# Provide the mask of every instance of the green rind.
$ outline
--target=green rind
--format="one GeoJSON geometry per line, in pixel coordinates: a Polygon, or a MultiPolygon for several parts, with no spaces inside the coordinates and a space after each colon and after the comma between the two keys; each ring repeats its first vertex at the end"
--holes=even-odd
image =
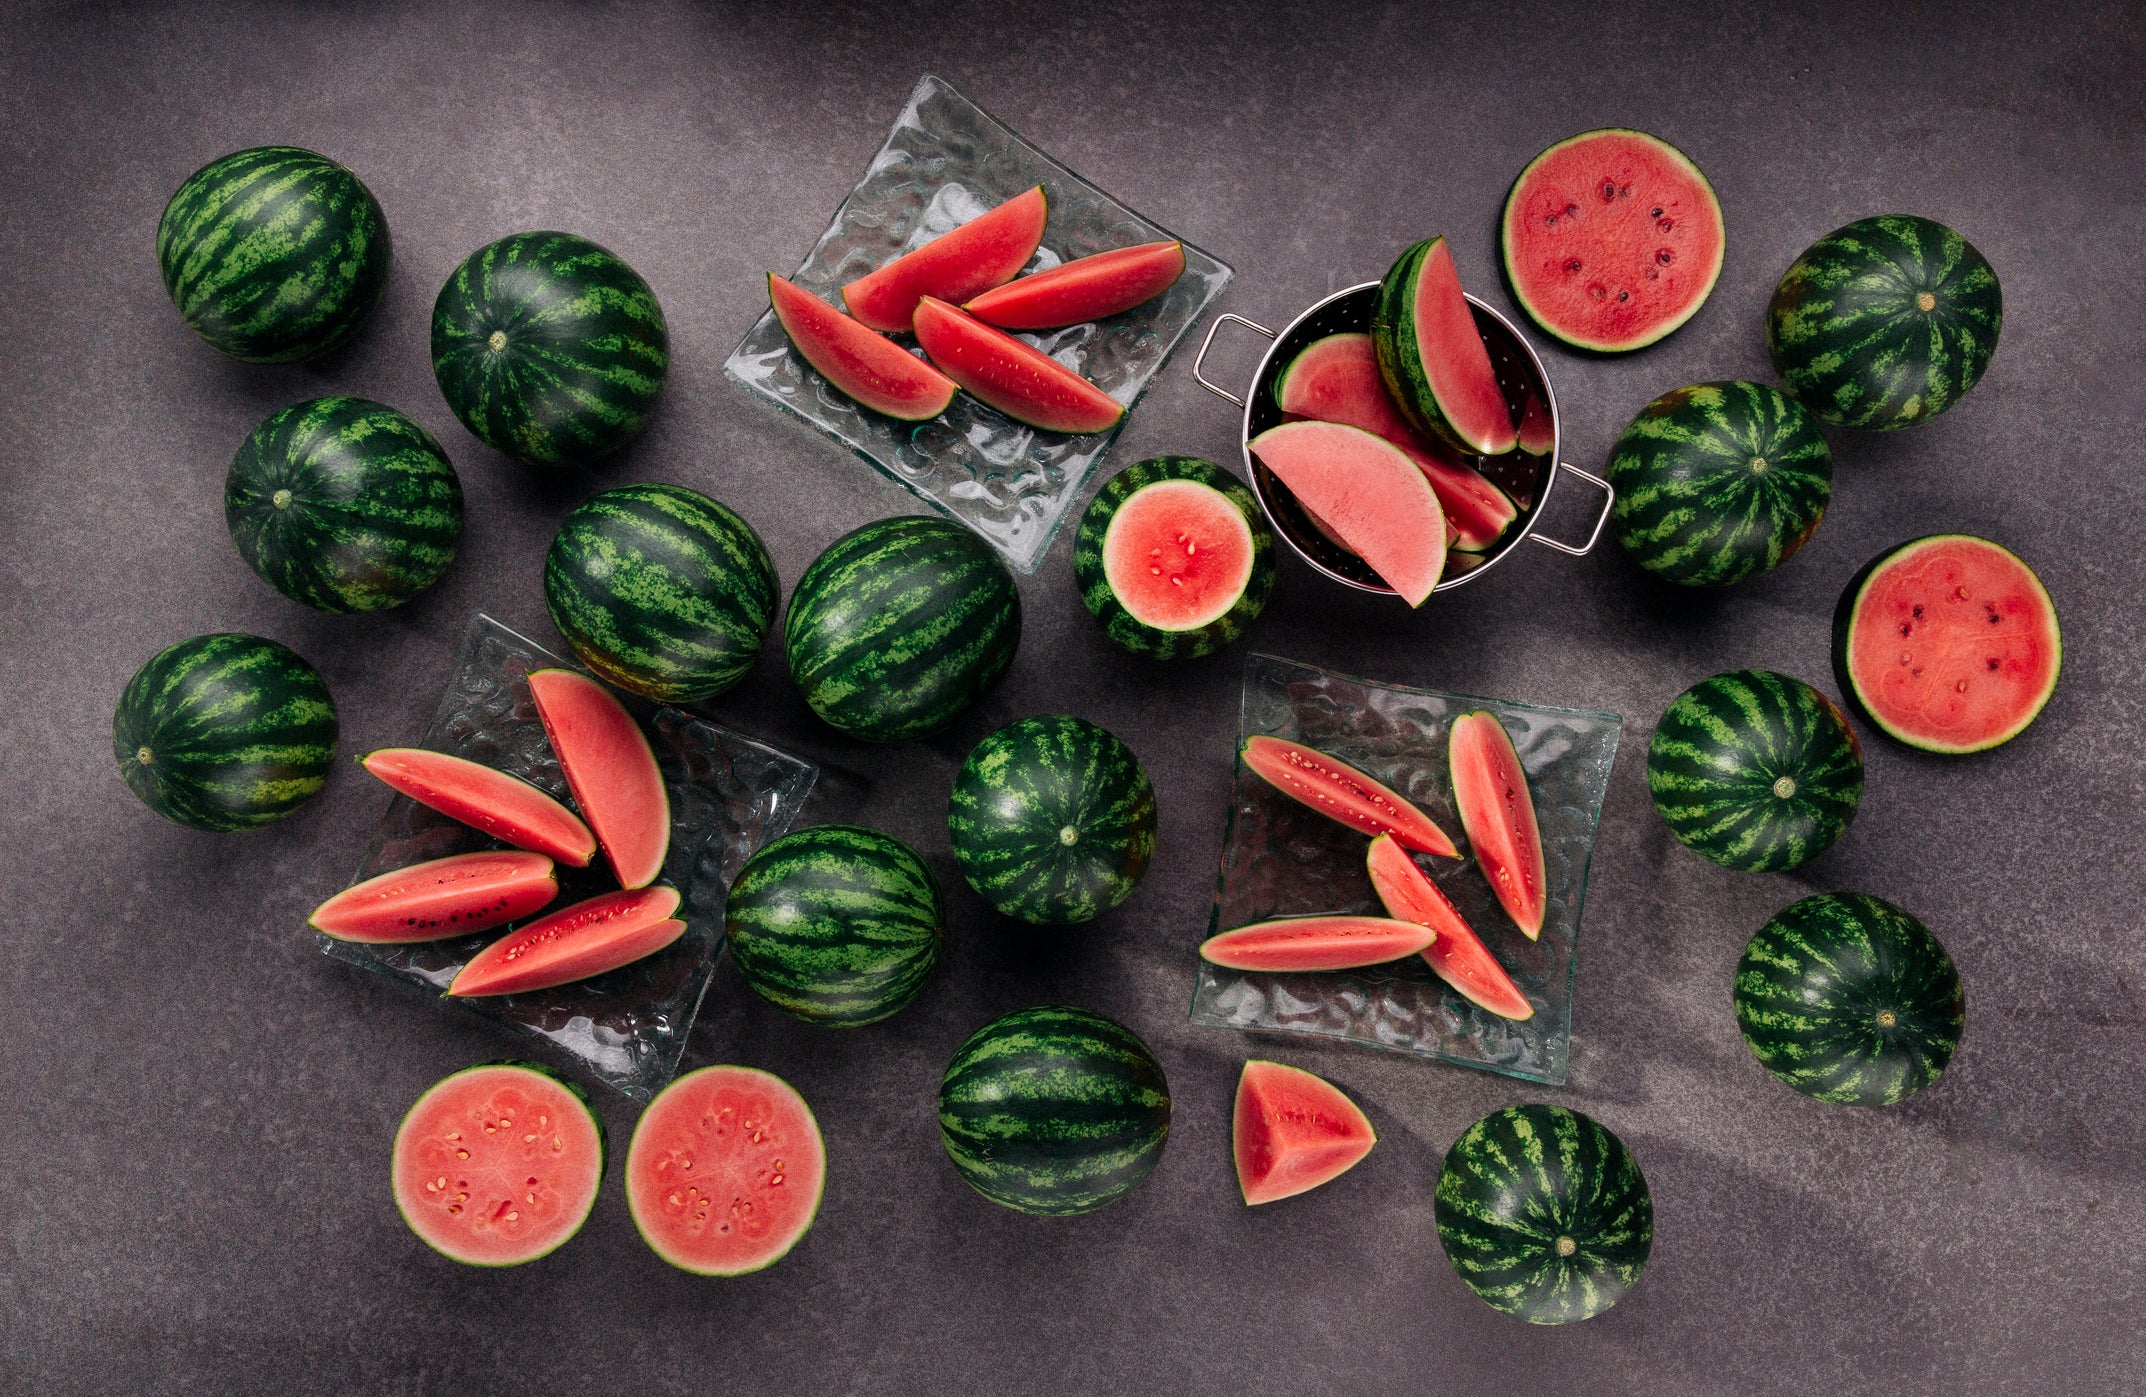
{"type": "Polygon", "coordinates": [[[1235,477],[1205,459],[1163,455],[1139,462],[1118,472],[1099,491],[1083,515],[1075,535],[1073,576],[1083,603],[1114,642],[1135,653],[1163,660],[1206,656],[1235,641],[1261,613],[1272,591],[1275,575],[1273,535],[1254,495],[1235,477]],[[1126,502],[1145,487],[1166,480],[1191,480],[1221,493],[1244,517],[1252,535],[1252,566],[1244,590],[1229,611],[1206,626],[1184,631],[1168,631],[1146,625],[1131,614],[1112,590],[1104,564],[1104,545],[1110,523],[1126,502]]]}
{"type": "Polygon", "coordinates": [[[1871,1107],[1893,1105],[1936,1081],[1952,1058],[1964,1029],[1965,991],[1952,958],[1925,925],[1902,909],[1875,897],[1855,893],[1814,895],[1790,905],[1752,936],[1738,965],[1733,988],[1734,1010],[1746,1042],[1761,1064],[1791,1088],[1821,1101],[1871,1107]]]}
{"type": "Polygon", "coordinates": [[[436,299],[430,332],[435,377],[450,408],[473,433],[496,449],[527,463],[547,466],[588,464],[617,450],[643,429],[668,376],[668,336],[664,315],[649,284],[615,254],[584,238],[560,232],[530,232],[505,237],[471,254],[449,278],[436,299]],[[504,336],[500,350],[491,346],[494,333],[504,336]]]}
{"type": "Polygon", "coordinates": [[[199,636],[178,642],[153,657],[132,677],[116,706],[112,749],[124,781],[145,804],[168,819],[195,829],[224,832],[258,828],[290,814],[322,788],[333,759],[338,735],[337,712],[317,671],[296,653],[273,641],[237,632],[199,636]]]}
{"type": "Polygon", "coordinates": [[[618,487],[593,497],[568,513],[550,547],[544,569],[544,595],[553,622],[579,658],[594,672],[621,688],[663,703],[695,702],[723,692],[743,678],[758,657],[779,603],[779,583],[766,547],[748,523],[719,502],[680,486],[643,483],[618,487]]]}
{"type": "Polygon", "coordinates": [[[1658,810],[1678,840],[1718,865],[1749,871],[1777,871],[1796,867],[1823,852],[1844,834],[1859,805],[1863,787],[1861,747],[1842,712],[1830,699],[1797,679],[1770,671],[1744,670],[1711,676],[1681,693],[1663,714],[1650,743],[1647,766],[1649,787],[1658,810]]]}
{"type": "Polygon", "coordinates": [[[246,362],[275,363],[312,358],[340,345],[354,334],[385,291],[392,255],[388,226],[377,200],[352,171],[312,151],[280,146],[243,150],[209,163],[182,183],[165,208],[157,234],[157,254],[164,285],[181,314],[200,337],[221,352],[246,362]]]}
{"type": "Polygon", "coordinates": [[[1777,566],[1798,551],[1816,531],[1830,499],[1832,468],[1829,448],[1811,413],[1769,385],[1733,381],[1696,384],[1659,396],[1638,414],[1613,447],[1606,473],[1616,494],[1611,518],[1621,544],[1642,567],[1667,581],[1688,586],[1727,586],[1777,566]]]}
{"type": "Polygon", "coordinates": [[[371,612],[404,604],[437,581],[454,558],[464,521],[463,495],[454,468],[434,439],[416,422],[385,404],[350,397],[324,397],[293,405],[270,416],[242,443],[227,472],[224,500],[226,525],[243,559],[263,579],[291,600],[327,612],[371,612]]]}
{"type": "Polygon", "coordinates": [[[1370,331],[1381,377],[1392,400],[1413,427],[1468,457],[1480,455],[1480,448],[1468,440],[1450,421],[1438,401],[1422,361],[1415,322],[1417,287],[1423,263],[1443,237],[1433,237],[1410,248],[1387,270],[1374,299],[1370,331]]]}
{"type": "Polygon", "coordinates": [[[1976,385],[1994,353],[2002,326],[2002,296],[1997,277],[1983,255],[1951,228],[1924,217],[1881,214],[1837,229],[1807,249],[1783,276],[1769,306],[1767,330],[1773,361],[1793,394],[1820,417],[1838,426],[1887,430],[1917,425],[1950,407],[1976,385]],[[1934,303],[1925,311],[1918,300],[1926,293],[1934,303]]]}
{"type": "Polygon", "coordinates": [[[989,735],[971,752],[955,778],[947,820],[953,852],[969,885],[1002,914],[1035,924],[1070,924],[1088,921],[1129,898],[1148,867],[1155,845],[1157,817],[1153,784],[1132,750],[1107,730],[1069,715],[1048,715],[1020,720],[989,735]]]}
{"type": "Polygon", "coordinates": [[[1004,672],[1018,648],[1021,628],[1020,596],[1008,568],[977,534],[946,519],[906,516],[872,522],[840,538],[809,566],[794,590],[785,624],[785,644],[791,671],[809,706],[832,727],[865,741],[890,742],[928,735],[948,726],[1004,672]]]}
{"type": "Polygon", "coordinates": [[[768,1002],[805,1021],[830,1026],[864,1025],[891,1016],[915,998],[936,963],[944,928],[944,905],[936,879],[914,850],[889,835],[853,825],[823,825],[795,832],[765,846],[745,864],[729,895],[725,926],[733,958],[747,985],[768,1002]]]}
{"type": "Polygon", "coordinates": [[[1158,1061],[1136,1034],[1109,1019],[1075,1007],[1043,1006],[1010,1013],[977,1031],[957,1049],[942,1082],[938,1106],[943,1144],[963,1179],[988,1199],[1019,1211],[1045,1216],[1088,1213],[1125,1196],[1149,1175],[1159,1160],[1169,1132],[1171,1106],[1166,1078],[1158,1061]]]}

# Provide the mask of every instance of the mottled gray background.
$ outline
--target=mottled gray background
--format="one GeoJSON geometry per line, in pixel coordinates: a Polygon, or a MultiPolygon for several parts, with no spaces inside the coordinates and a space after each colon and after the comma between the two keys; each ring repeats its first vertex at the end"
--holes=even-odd
{"type": "MultiPolygon", "coordinates": [[[[2141,188],[2146,22],[2124,7],[1801,5],[1772,15],[1709,5],[1258,6],[478,5],[14,6],[0,31],[0,758],[7,774],[0,919],[0,1387],[47,1390],[1886,1392],[2142,1391],[2141,861],[2141,188]],[[1538,549],[1418,613],[1338,591],[1289,563],[1254,646],[1383,678],[1629,714],[1586,911],[1571,1086],[1554,1091],[1390,1056],[1189,1028],[1184,1012],[1217,856],[1241,652],[1160,670],[1113,650],[1074,598],[1064,537],[1024,591],[1029,630],[1007,683],[942,740],[884,750],[839,742],[801,707],[775,652],[717,710],[735,725],[860,772],[863,815],[920,846],[951,879],[942,814],[952,766],[976,736],[1019,714],[1070,709],[1128,737],[1161,789],[1162,859],[1131,903],[1083,932],[1055,936],[1000,923],[960,889],[943,968],[910,1011],[866,1031],[818,1032],[752,1002],[723,965],[687,1059],[772,1067],[817,1108],[833,1164],[819,1225],[789,1260],[751,1280],[699,1281],[658,1263],[609,1191],[582,1237],[540,1265],[493,1275],[428,1254],[396,1218],[383,1169],[394,1122],[435,1077],[517,1045],[482,1023],[321,956],[301,917],[346,877],[386,796],[347,763],[300,816],[250,837],[196,835],[149,816],[112,772],[107,719],[130,671],[183,635],[238,627],[296,645],[333,685],[352,754],[420,732],[473,610],[546,637],[538,559],[564,509],[607,483],[673,479],[719,495],[765,535],[787,585],[834,536],[913,501],[723,380],[718,364],[763,305],[760,272],[797,263],[923,71],[936,71],[1058,158],[1238,268],[1222,306],[1270,321],[1381,269],[1405,241],[1451,232],[1470,283],[1502,305],[1489,229],[1509,178],[1542,145],[1584,127],[1631,123],[1676,140],[1716,181],[1731,233],[1726,272],[1703,313],[1659,348],[1607,362],[1550,351],[1573,461],[1598,465],[1622,422],[1657,392],[1698,378],[1768,375],[1761,312],[1777,274],[1814,237],[1861,214],[1918,211],[1961,228],[2001,271],[2009,314],[1994,368],[1960,408],[1910,433],[1837,437],[1837,502],[1812,546],[1776,575],[1703,598],[1653,587],[1611,546],[1581,562],[1538,549]],[[1828,687],[1825,620],[1849,571],[1884,544],[1937,528],[1994,534],[2042,569],[2073,642],[2061,689],[2036,728],[1992,756],[1940,761],[1873,744],[1865,809],[1843,845],[1791,877],[1720,871],[1675,845],[1648,805],[1639,755],[1661,706],[1706,672],[1772,665],[1828,687]],[[535,478],[478,445],[445,411],[426,365],[428,306],[451,266],[485,240],[533,225],[578,230],[620,251],[655,284],[672,324],[676,368],[653,430],[594,477],[535,478]],[[228,543],[218,501],[230,451],[270,409],[328,390],[383,398],[426,422],[458,462],[471,509],[462,558],[436,592],[384,618],[307,615],[252,577],[228,543]],[[243,367],[197,343],[163,298],[151,245],[161,203],[192,169],[227,150],[272,141],[315,146],[361,171],[391,218],[398,259],[379,317],[350,349],[311,367],[243,367]],[[1178,1100],[1172,1143],[1148,1186],[1087,1219],[1031,1220],[982,1203],[940,1156],[932,1092],[953,1045],[999,1011],[1064,998],[1123,1017],[1157,1047],[1178,1100]],[[1796,895],[1840,887],[1899,900],[1940,932],[1969,984],[1969,1033],[1941,1086],[1882,1114],[1816,1106],[1772,1082],[1743,1048],[1727,1003],[1730,971],[1748,933],[1796,895]],[[1607,1317],[1560,1331],[1523,1327],[1475,1302],[1439,1255],[1429,1202],[1441,1152],[1479,1114],[1536,1098],[1581,1106],[1623,1134],[1654,1186],[1659,1236],[1643,1285],[1607,1317]],[[1366,1104],[1383,1143],[1339,1185],[1267,1210],[1242,1207],[1227,1162],[1227,1100],[1248,1053],[1318,1069],[1366,1104]]],[[[1177,360],[1131,420],[1113,460],[1172,450],[1236,461],[1233,416],[1177,360]]],[[[602,1100],[616,1142],[635,1113],[602,1100]]]]}

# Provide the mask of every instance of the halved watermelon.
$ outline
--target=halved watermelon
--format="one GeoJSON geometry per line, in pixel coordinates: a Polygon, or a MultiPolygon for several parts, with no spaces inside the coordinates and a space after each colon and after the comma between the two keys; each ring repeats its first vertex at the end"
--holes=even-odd
{"type": "Polygon", "coordinates": [[[1373,887],[1391,917],[1426,924],[1439,934],[1422,955],[1435,973],[1467,999],[1492,1013],[1520,1022],[1533,1017],[1533,1006],[1453,905],[1393,837],[1384,834],[1372,840],[1366,866],[1373,887]]]}
{"type": "Polygon", "coordinates": [[[598,839],[623,889],[648,886],[661,873],[669,848],[671,820],[667,790],[644,732],[606,687],[589,677],[571,670],[545,669],[529,673],[528,684],[539,716],[575,800],[598,839]]]}
{"type": "Polygon", "coordinates": [[[1167,240],[1086,256],[1008,283],[966,302],[962,308],[984,322],[1009,330],[1043,330],[1098,320],[1127,311],[1163,293],[1180,278],[1186,265],[1182,244],[1167,240]]]}
{"type": "Polygon", "coordinates": [[[1251,526],[1236,504],[1214,487],[1192,479],[1168,479],[1149,484],[1128,498],[1113,516],[1104,537],[1102,562],[1112,593],[1136,621],[1166,633],[1197,630],[1218,621],[1236,606],[1252,577],[1255,551],[1251,526]]]}
{"type": "Polygon", "coordinates": [[[1202,958],[1224,968],[1252,971],[1286,972],[1343,970],[1384,963],[1424,952],[1437,937],[1431,926],[1396,919],[1353,915],[1312,915],[1277,919],[1243,926],[1211,936],[1198,948],[1202,958]]]}
{"type": "Polygon", "coordinates": [[[599,895],[522,926],[477,952],[460,970],[446,992],[453,997],[480,997],[521,993],[586,979],[637,961],[668,946],[685,932],[685,923],[672,917],[680,904],[680,893],[666,885],[599,895]]]}
{"type": "Polygon", "coordinates": [[[1406,848],[1441,856],[1458,857],[1458,847],[1438,825],[1404,797],[1342,760],[1299,743],[1267,735],[1255,735],[1245,741],[1240,754],[1248,769],[1291,798],[1354,829],[1369,835],[1390,834],[1406,848]]]}
{"type": "Polygon", "coordinates": [[[771,306],[797,353],[837,390],[869,409],[900,420],[923,421],[944,412],[958,390],[953,381],[894,342],[772,272],[767,276],[771,306]]]}
{"type": "Polygon", "coordinates": [[[1497,455],[1514,450],[1517,430],[1444,238],[1436,236],[1405,251],[1382,280],[1373,309],[1372,332],[1378,363],[1388,392],[1415,428],[1465,454],[1497,455]]]}
{"type": "Polygon", "coordinates": [[[945,374],[975,397],[1020,422],[1044,430],[1076,434],[1099,433],[1117,424],[1125,408],[1102,390],[1041,351],[935,297],[925,297],[916,308],[913,328],[919,344],[945,374]]]}
{"type": "Polygon", "coordinates": [[[1410,606],[1419,606],[1432,593],[1444,569],[1448,541],[1443,506],[1421,470],[1396,445],[1356,427],[1301,420],[1271,428],[1252,439],[1250,449],[1305,507],[1329,528],[1410,606]]]}
{"type": "Polygon", "coordinates": [[[1233,1112],[1233,1156],[1244,1202],[1253,1206],[1295,1196],[1332,1181],[1361,1161],[1378,1141],[1365,1114],[1337,1088],[1310,1072],[1269,1061],[1249,1060],[1241,1071],[1233,1112]]]}
{"type": "Polygon", "coordinates": [[[381,944],[420,942],[476,932],[517,920],[542,908],[556,898],[558,887],[553,858],[521,850],[484,850],[424,862],[391,871],[349,886],[320,905],[307,920],[315,929],[340,940],[381,944]]]}
{"type": "Polygon", "coordinates": [[[1476,859],[1501,906],[1529,939],[1538,939],[1546,912],[1546,862],[1527,776],[1511,740],[1496,715],[1478,709],[1454,719],[1449,737],[1449,757],[1455,804],[1476,859]]]}
{"type": "Polygon", "coordinates": [[[403,795],[514,846],[544,854],[573,867],[586,867],[598,849],[595,836],[577,815],[546,793],[521,779],[465,759],[421,748],[386,748],[367,753],[358,760],[366,770],[403,795]]]}
{"type": "Polygon", "coordinates": [[[871,329],[892,333],[909,332],[920,299],[929,296],[959,304],[1014,278],[1039,247],[1049,215],[1047,201],[1040,184],[843,287],[842,296],[849,313],[871,329]]]}

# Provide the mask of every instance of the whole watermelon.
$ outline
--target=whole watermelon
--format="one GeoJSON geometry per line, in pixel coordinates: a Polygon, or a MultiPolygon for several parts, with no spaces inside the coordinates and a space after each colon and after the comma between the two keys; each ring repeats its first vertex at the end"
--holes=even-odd
{"type": "Polygon", "coordinates": [[[1276,579],[1273,534],[1255,496],[1240,480],[1205,459],[1180,456],[1163,456],[1140,461],[1121,470],[1104,485],[1083,514],[1076,533],[1073,562],[1074,579],[1084,605],[1114,642],[1129,650],[1158,659],[1196,658],[1211,654],[1236,640],[1262,612],[1276,579]],[[1189,480],[1220,493],[1244,518],[1252,536],[1251,573],[1234,605],[1218,619],[1196,629],[1177,631],[1159,629],[1136,618],[1113,590],[1105,561],[1105,547],[1112,521],[1127,502],[1149,486],[1171,480],[1189,480]]]}
{"type": "Polygon", "coordinates": [[[290,599],[325,612],[369,612],[402,605],[436,582],[454,558],[464,521],[463,497],[454,468],[425,428],[391,407],[359,398],[324,397],[293,405],[270,416],[240,445],[227,474],[224,503],[227,527],[241,555],[257,574],[290,599]]]}
{"type": "Polygon", "coordinates": [[[614,452],[643,429],[668,376],[668,337],[664,316],[648,283],[619,257],[585,238],[558,232],[528,232],[505,237],[471,254],[450,277],[435,300],[430,342],[436,379],[450,408],[473,433],[496,449],[526,463],[549,466],[587,464],[614,452]]]}
{"type": "Polygon", "coordinates": [[[392,257],[389,230],[378,201],[353,172],[320,154],[295,147],[275,146],[238,151],[204,166],[182,183],[165,208],[158,230],[157,253],[165,287],[182,315],[199,336],[221,352],[246,362],[273,363],[312,358],[338,346],[353,335],[384,292],[392,257]]]}
{"type": "Polygon", "coordinates": [[[554,538],[544,565],[544,591],[551,618],[574,652],[590,669],[620,688],[663,703],[693,702],[721,693],[740,681],[758,657],[779,601],[779,583],[766,548],[751,526],[725,506],[688,488],[665,484],[632,484],[603,492],[570,511],[554,538]]]}

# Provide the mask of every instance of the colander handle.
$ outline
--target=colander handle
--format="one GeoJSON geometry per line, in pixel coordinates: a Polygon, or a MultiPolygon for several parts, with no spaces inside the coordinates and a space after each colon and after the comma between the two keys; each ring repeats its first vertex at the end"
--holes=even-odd
{"type": "Polygon", "coordinates": [[[1577,557],[1587,555],[1596,545],[1610,516],[1616,498],[1614,488],[1606,480],[1567,463],[1559,462],[1558,469],[1596,486],[1605,495],[1601,510],[1585,543],[1575,546],[1538,532],[1530,535],[1536,542],[1565,554],[1577,557]]]}
{"type": "Polygon", "coordinates": [[[1270,340],[1278,338],[1277,333],[1248,319],[1233,313],[1222,313],[1213,322],[1196,356],[1193,370],[1196,381],[1207,390],[1241,408],[1246,406],[1245,400],[1208,379],[1202,371],[1205,359],[1218,332],[1226,322],[1235,322],[1270,340]]]}

